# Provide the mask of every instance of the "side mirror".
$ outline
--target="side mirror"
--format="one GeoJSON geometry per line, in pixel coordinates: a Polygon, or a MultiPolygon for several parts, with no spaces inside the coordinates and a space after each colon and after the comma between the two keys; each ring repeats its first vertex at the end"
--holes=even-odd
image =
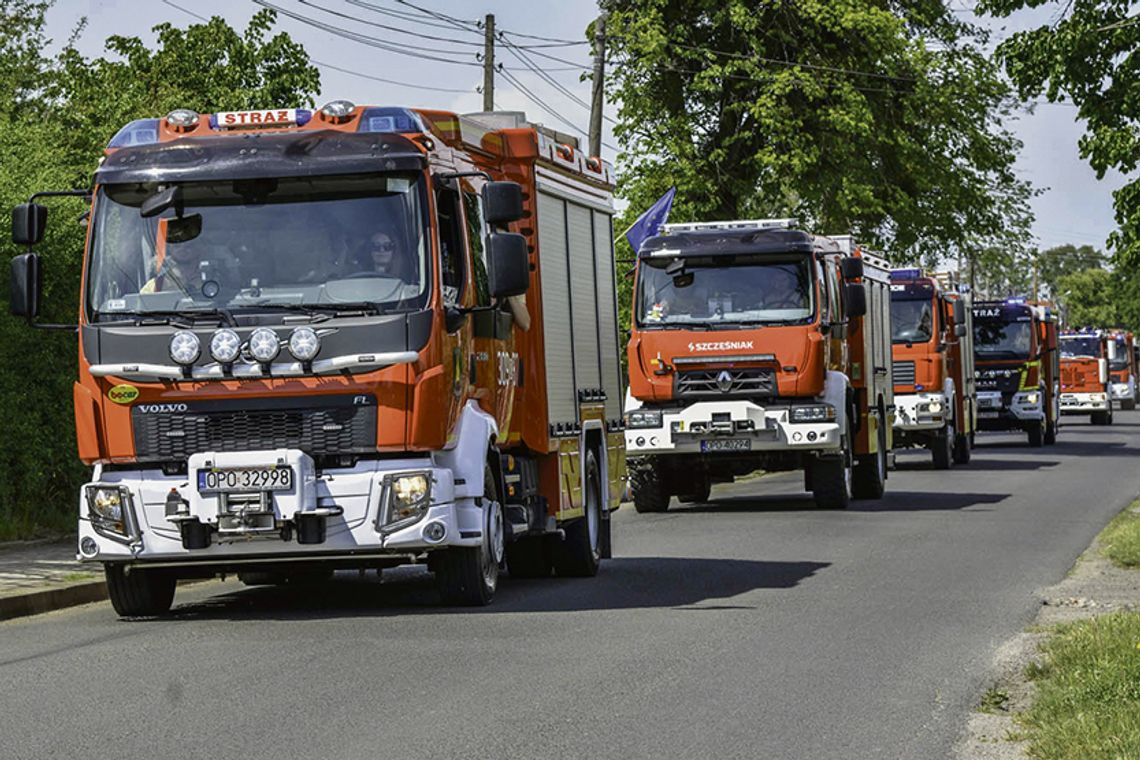
{"type": "Polygon", "coordinates": [[[174,206],[179,214],[182,206],[182,190],[180,185],[174,185],[157,192],[147,197],[140,206],[140,215],[145,218],[153,217],[174,206]]]}
{"type": "Polygon", "coordinates": [[[485,220],[491,226],[501,225],[521,219],[524,213],[523,209],[522,188],[518,183],[507,181],[487,182],[483,188],[482,192],[485,220]]]}
{"type": "Polygon", "coordinates": [[[954,332],[957,337],[963,337],[967,335],[967,327],[965,323],[957,322],[954,327],[954,332]]]}
{"type": "Polygon", "coordinates": [[[867,307],[866,292],[862,284],[856,283],[847,283],[845,287],[845,314],[847,318],[860,317],[866,315],[867,307]]]}
{"type": "Polygon", "coordinates": [[[35,203],[19,204],[12,211],[12,239],[15,244],[28,246],[36,245],[42,241],[47,222],[47,208],[35,203]]]}
{"type": "Polygon", "coordinates": [[[1108,380],[1108,370],[1107,361],[1104,359],[1098,359],[1098,368],[1099,382],[1102,384],[1107,384],[1108,380]]]}
{"type": "MultiPolygon", "coordinates": [[[[953,317],[956,324],[965,327],[966,317],[966,310],[964,301],[958,299],[953,301],[953,317]]],[[[960,335],[965,334],[964,333],[957,333],[960,335]]]]}
{"type": "Polygon", "coordinates": [[[1114,361],[1118,358],[1117,345],[1115,339],[1111,339],[1107,341],[1107,354],[1109,361],[1114,361]]]}
{"type": "Polygon", "coordinates": [[[491,233],[488,237],[488,277],[490,294],[494,299],[522,295],[528,290],[530,279],[530,272],[526,238],[518,233],[491,233]]]}
{"type": "Polygon", "coordinates": [[[12,315],[33,319],[38,315],[42,291],[41,270],[41,262],[38,254],[30,252],[12,258],[11,268],[10,311],[12,315]]]}
{"type": "Polygon", "coordinates": [[[861,258],[848,256],[841,259],[840,264],[840,271],[844,280],[849,281],[863,277],[864,271],[864,266],[861,258]]]}

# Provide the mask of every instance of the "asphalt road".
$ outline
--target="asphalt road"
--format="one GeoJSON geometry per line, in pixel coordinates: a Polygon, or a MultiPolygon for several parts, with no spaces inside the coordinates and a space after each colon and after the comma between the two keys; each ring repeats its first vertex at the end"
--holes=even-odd
{"type": "Polygon", "coordinates": [[[0,624],[0,758],[234,758],[760,758],[935,758],[947,756],[983,690],[994,649],[1029,622],[1040,603],[1034,590],[1058,581],[1103,525],[1140,490],[1136,465],[1140,413],[1120,413],[1111,429],[1072,422],[1054,447],[1030,450],[1021,436],[982,434],[970,466],[935,473],[923,452],[901,454],[884,499],[841,512],[815,510],[794,473],[714,489],[714,502],[649,517],[625,508],[615,516],[616,558],[593,580],[504,581],[494,606],[481,611],[439,609],[427,574],[414,570],[386,575],[383,583],[341,579],[317,592],[245,587],[232,580],[180,588],[171,617],[156,621],[120,622],[106,602],[0,624]]]}

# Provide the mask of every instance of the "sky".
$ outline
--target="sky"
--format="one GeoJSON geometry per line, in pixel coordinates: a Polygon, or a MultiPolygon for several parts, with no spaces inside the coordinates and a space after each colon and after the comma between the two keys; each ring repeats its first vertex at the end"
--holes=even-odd
{"type": "MultiPolygon", "coordinates": [[[[104,54],[103,41],[114,33],[154,41],[153,26],[166,21],[184,27],[203,17],[222,15],[233,28],[241,30],[256,11],[266,5],[279,8],[278,27],[303,44],[321,73],[322,91],[316,103],[342,98],[358,103],[422,106],[462,112],[482,111],[482,68],[475,55],[481,51],[479,30],[438,16],[428,16],[397,0],[58,0],[48,14],[47,32],[58,48],[68,39],[81,18],[88,19],[77,48],[89,58],[104,54]],[[287,14],[350,31],[359,38],[354,40],[287,14]],[[467,63],[453,64],[426,59],[442,50],[462,52],[446,56],[467,63]],[[401,34],[392,29],[404,29],[458,43],[401,34]],[[359,36],[368,36],[402,52],[381,48],[359,36]]],[[[1041,104],[1009,125],[1025,145],[1016,166],[1020,176],[1045,192],[1031,201],[1036,220],[1033,230],[1042,249],[1066,243],[1103,248],[1108,234],[1114,229],[1111,192],[1124,184],[1123,177],[1113,172],[1100,181],[1078,154],[1077,143],[1084,129],[1071,105],[1041,104]]],[[[500,110],[525,110],[531,120],[585,138],[591,84],[579,77],[592,64],[589,45],[533,48],[518,51],[499,45],[496,55],[508,71],[495,79],[495,105],[500,110]],[[547,79],[532,70],[531,66],[544,70],[547,79]]],[[[472,23],[491,13],[509,41],[521,46],[545,43],[525,35],[559,39],[583,40],[586,27],[598,14],[596,0],[410,0],[415,7],[472,23]]],[[[1055,3],[1002,20],[982,20],[996,43],[1013,31],[1049,22],[1061,4],[1055,3]]],[[[603,122],[603,157],[613,162],[617,153],[610,120],[603,122]]],[[[972,20],[972,0],[948,0],[955,11],[972,20]]],[[[617,117],[615,104],[606,103],[606,119],[617,117]]]]}

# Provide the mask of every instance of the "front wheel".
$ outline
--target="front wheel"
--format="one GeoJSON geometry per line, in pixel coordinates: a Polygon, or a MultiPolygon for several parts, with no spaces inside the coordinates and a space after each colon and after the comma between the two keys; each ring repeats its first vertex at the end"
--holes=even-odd
{"type": "Polygon", "coordinates": [[[850,467],[847,462],[847,458],[845,454],[839,456],[825,459],[816,459],[812,464],[812,490],[814,499],[817,506],[824,509],[845,509],[849,507],[852,475],[850,467]]]}
{"type": "Polygon", "coordinates": [[[851,479],[852,495],[853,499],[880,499],[884,495],[887,464],[886,441],[885,427],[880,423],[877,436],[878,445],[876,453],[859,458],[854,467],[851,479]]]}
{"type": "Polygon", "coordinates": [[[960,434],[955,436],[953,451],[953,460],[955,464],[969,464],[971,457],[971,436],[960,434]]]}
{"type": "Polygon", "coordinates": [[[953,454],[956,447],[954,426],[948,422],[944,429],[934,437],[931,446],[934,468],[940,470],[950,469],[953,463],[953,454]]]}
{"type": "Polygon", "coordinates": [[[599,468],[594,453],[590,451],[586,453],[585,469],[584,516],[564,525],[565,539],[554,548],[554,570],[560,576],[591,577],[597,574],[602,557],[601,541],[602,521],[602,492],[599,468]]]}
{"type": "Polygon", "coordinates": [[[499,576],[499,567],[504,557],[504,525],[501,506],[498,500],[493,471],[487,464],[484,477],[483,518],[483,541],[479,547],[452,547],[439,552],[433,557],[436,586],[444,603],[448,605],[467,606],[484,606],[490,604],[496,592],[499,576]]]}
{"type": "Polygon", "coordinates": [[[1044,440],[1044,423],[1039,421],[1030,424],[1027,430],[1028,440],[1028,445],[1035,448],[1043,446],[1044,440]]]}
{"type": "Polygon", "coordinates": [[[708,476],[697,478],[691,490],[678,495],[678,500],[682,503],[705,503],[709,501],[711,493],[711,482],[708,476]]]}
{"type": "Polygon", "coordinates": [[[635,510],[639,513],[656,513],[668,511],[671,494],[665,486],[657,465],[650,460],[641,462],[630,466],[629,471],[631,482],[631,487],[635,510]]]}
{"type": "Polygon", "coordinates": [[[1047,422],[1044,432],[1044,445],[1053,445],[1056,443],[1058,430],[1058,424],[1055,422],[1047,422]]]}
{"type": "Polygon", "coordinates": [[[114,609],[120,615],[124,617],[155,616],[168,612],[172,604],[177,580],[174,575],[166,571],[155,569],[126,568],[123,564],[106,564],[104,570],[109,596],[114,609]]]}

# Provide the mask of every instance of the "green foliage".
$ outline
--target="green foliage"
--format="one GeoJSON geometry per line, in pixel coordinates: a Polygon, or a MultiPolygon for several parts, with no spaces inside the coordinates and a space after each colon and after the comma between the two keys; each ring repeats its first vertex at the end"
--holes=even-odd
{"type": "Polygon", "coordinates": [[[1120,290],[1118,277],[1104,269],[1087,269],[1061,277],[1058,284],[1059,294],[1067,311],[1066,320],[1069,325],[1078,326],[1107,327],[1115,326],[1123,322],[1119,299],[1116,292],[1120,290]]]}
{"type": "MultiPolygon", "coordinates": [[[[106,43],[109,56],[87,61],[74,47],[74,38],[54,61],[45,57],[44,15],[50,3],[25,0],[0,0],[0,208],[8,209],[38,191],[88,187],[104,146],[117,130],[132,119],[162,115],[179,106],[205,111],[311,104],[320,79],[301,46],[282,33],[270,37],[275,14],[260,11],[241,34],[218,18],[180,30],[166,23],[156,28],[158,43],[152,49],[135,37],[113,37],[106,43]]],[[[72,405],[72,386],[77,374],[78,347],[74,333],[33,330],[5,312],[0,318],[0,419],[5,419],[5,435],[0,440],[0,540],[73,529],[79,488],[88,471],[77,461],[72,405]]],[[[85,230],[78,220],[86,205],[81,199],[49,200],[49,232],[39,249],[45,258],[44,321],[72,323],[76,320],[85,230]]]]}
{"type": "MultiPolygon", "coordinates": [[[[1015,34],[1001,44],[997,52],[1020,95],[1025,98],[1043,95],[1051,102],[1070,101],[1078,107],[1077,116],[1088,125],[1079,143],[1080,154],[1101,178],[1110,167],[1134,176],[1140,156],[1140,19],[1132,15],[1135,3],[1130,0],[1071,0],[1048,25],[1015,34]]],[[[1134,178],[1114,194],[1116,220],[1119,228],[1108,240],[1120,263],[1133,266],[1140,261],[1140,180],[1134,178]]],[[[976,11],[1004,18],[1017,10],[1041,6],[1041,0],[980,0],[976,11]]]]}
{"type": "Polygon", "coordinates": [[[630,201],[626,224],[671,186],[679,188],[673,218],[678,221],[794,215],[805,227],[822,232],[851,232],[902,261],[934,262],[988,246],[1020,251],[1028,237],[1030,187],[1013,176],[1013,162],[1020,143],[1003,127],[1008,91],[994,66],[977,48],[978,33],[935,0],[806,0],[797,3],[743,0],[609,0],[607,30],[613,36],[610,94],[621,104],[616,135],[622,144],[620,193],[630,201]]]}
{"type": "Polygon", "coordinates": [[[1126,567],[1140,567],[1140,510],[1140,500],[1115,518],[1100,535],[1099,540],[1103,547],[1103,553],[1116,564],[1126,567]]]}
{"type": "Polygon", "coordinates": [[[1068,760],[1075,757],[1090,760],[1140,757],[1140,612],[1107,614],[1082,622],[1060,626],[1042,648],[1045,659],[1043,665],[1031,667],[1027,673],[1037,686],[1034,705],[1018,719],[1027,730],[1031,756],[1049,760],[1068,760]]]}

